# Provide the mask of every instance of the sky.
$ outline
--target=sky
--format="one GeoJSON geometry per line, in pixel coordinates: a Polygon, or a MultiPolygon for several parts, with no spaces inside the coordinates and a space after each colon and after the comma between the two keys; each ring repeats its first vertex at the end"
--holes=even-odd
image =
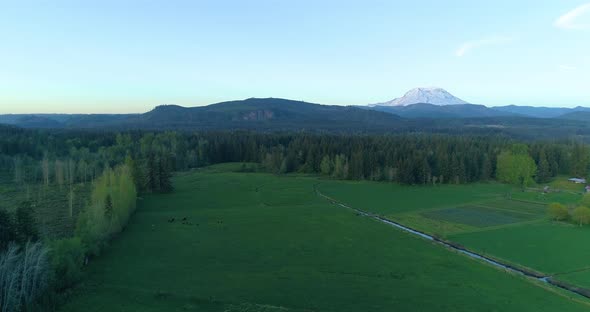
{"type": "Polygon", "coordinates": [[[125,0],[78,1],[58,0],[50,1],[0,0],[0,113],[112,113],[145,112],[160,104],[195,106],[251,97],[278,97],[324,104],[359,105],[388,101],[415,87],[441,87],[468,102],[487,105],[590,106],[590,0],[510,0],[484,1],[462,0],[364,1],[278,0],[143,1],[125,0]]]}

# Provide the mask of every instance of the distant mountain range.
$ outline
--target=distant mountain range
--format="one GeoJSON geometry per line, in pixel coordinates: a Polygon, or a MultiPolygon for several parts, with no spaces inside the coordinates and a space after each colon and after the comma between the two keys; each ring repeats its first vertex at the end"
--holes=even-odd
{"type": "Polygon", "coordinates": [[[510,113],[488,108],[482,105],[468,104],[438,105],[427,103],[417,103],[415,104],[400,106],[375,106],[368,108],[373,110],[391,113],[406,118],[431,118],[435,119],[448,118],[470,118],[485,117],[508,116],[514,116],[515,114],[510,113]]]}
{"type": "Polygon", "coordinates": [[[382,131],[393,128],[401,121],[400,117],[392,114],[350,106],[330,106],[283,99],[269,98],[263,99],[255,98],[245,100],[225,102],[205,106],[189,108],[175,105],[163,105],[143,114],[131,114],[115,115],[93,114],[86,115],[40,114],[0,115],[0,123],[8,124],[28,128],[71,128],[75,129],[86,128],[145,129],[231,129],[282,130],[337,131],[341,129],[356,131],[382,131]]]}
{"type": "Polygon", "coordinates": [[[550,107],[519,106],[513,105],[509,105],[507,106],[493,107],[494,110],[510,113],[517,115],[533,117],[538,118],[554,118],[576,112],[585,111],[590,111],[590,108],[584,107],[579,106],[574,108],[550,107]]]}
{"type": "MultiPolygon", "coordinates": [[[[472,104],[458,98],[441,88],[415,88],[405,93],[404,96],[390,101],[366,106],[369,109],[386,112],[398,115],[405,118],[431,118],[435,119],[446,118],[476,118],[510,116],[517,117],[515,116],[538,118],[555,118],[577,112],[584,111],[590,111],[590,108],[581,107],[571,108],[549,107],[519,106],[513,105],[493,107],[487,107],[483,105],[472,104]]],[[[582,117],[573,116],[569,119],[581,120],[582,117]]],[[[590,118],[585,119],[590,121],[590,118]]]]}
{"type": "Polygon", "coordinates": [[[199,107],[185,107],[174,105],[161,105],[146,113],[138,114],[20,114],[0,115],[0,123],[26,128],[81,129],[101,129],[132,130],[136,129],[157,130],[173,129],[184,130],[242,130],[275,131],[342,132],[373,132],[390,133],[413,132],[466,133],[499,133],[528,138],[586,136],[590,139],[590,108],[579,107],[573,108],[554,108],[510,105],[501,107],[487,107],[483,105],[467,104],[440,88],[424,88],[411,90],[404,97],[388,102],[392,105],[336,106],[323,105],[285,99],[269,98],[256,98],[218,103],[199,107]],[[428,101],[433,103],[410,103],[414,101],[428,101]]]}

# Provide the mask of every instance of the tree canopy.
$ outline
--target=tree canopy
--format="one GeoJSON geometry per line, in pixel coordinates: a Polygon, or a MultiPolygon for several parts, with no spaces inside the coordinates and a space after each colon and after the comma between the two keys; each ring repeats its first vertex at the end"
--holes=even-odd
{"type": "Polygon", "coordinates": [[[537,171],[537,167],[533,159],[522,145],[518,145],[511,150],[502,152],[497,158],[497,177],[499,181],[523,187],[531,185],[534,181],[534,177],[537,171]]]}

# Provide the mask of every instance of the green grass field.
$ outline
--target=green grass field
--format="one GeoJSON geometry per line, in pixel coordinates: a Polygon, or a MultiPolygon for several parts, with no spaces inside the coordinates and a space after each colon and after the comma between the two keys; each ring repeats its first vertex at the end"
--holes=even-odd
{"type": "Polygon", "coordinates": [[[430,211],[422,213],[423,216],[433,219],[435,219],[468,225],[481,228],[482,227],[494,226],[527,221],[534,219],[535,215],[524,213],[516,212],[508,210],[496,209],[483,206],[473,205],[430,211]]]}
{"type": "Polygon", "coordinates": [[[550,184],[554,190],[558,187],[563,191],[545,194],[541,191],[529,190],[525,192],[496,184],[482,184],[458,186],[443,186],[419,188],[368,182],[347,182],[340,186],[340,182],[326,182],[319,185],[320,190],[328,195],[354,207],[382,214],[403,224],[458,243],[471,249],[522,267],[526,267],[548,275],[559,274],[554,277],[581,287],[590,287],[590,266],[590,227],[581,228],[567,223],[554,223],[546,220],[546,204],[553,202],[560,202],[571,206],[580,201],[582,186],[571,183],[561,177],[550,184]]]}
{"type": "Polygon", "coordinates": [[[554,278],[568,283],[574,285],[588,289],[590,289],[590,265],[586,268],[584,268],[574,272],[568,272],[570,273],[556,275],[554,278]]]}
{"type": "Polygon", "coordinates": [[[529,221],[541,218],[545,215],[545,206],[528,202],[523,202],[512,200],[502,199],[504,200],[494,200],[475,205],[469,205],[452,208],[433,210],[422,212],[421,215],[428,218],[466,225],[479,228],[509,224],[529,221]]]}
{"type": "Polygon", "coordinates": [[[389,183],[359,182],[324,181],[318,187],[322,193],[346,203],[351,206],[386,216],[421,210],[428,210],[436,208],[453,208],[463,204],[480,202],[503,198],[511,190],[508,186],[494,183],[484,184],[454,185],[426,186],[405,186],[389,183]]]}
{"type": "Polygon", "coordinates": [[[539,190],[535,191],[528,191],[524,192],[520,191],[516,191],[511,193],[511,198],[517,200],[521,200],[525,201],[536,202],[544,204],[548,204],[554,202],[559,202],[563,204],[574,204],[579,201],[581,196],[581,192],[566,191],[554,192],[545,194],[539,190]]]}
{"type": "Polygon", "coordinates": [[[552,188],[561,190],[566,191],[581,193],[584,192],[584,184],[578,184],[568,181],[569,176],[560,176],[556,178],[551,182],[546,185],[548,185],[552,188]]]}
{"type": "MultiPolygon", "coordinates": [[[[125,232],[115,239],[105,253],[90,263],[86,282],[77,288],[63,311],[583,311],[590,309],[585,300],[573,299],[562,293],[471,259],[447,249],[329,203],[315,194],[313,185],[319,182],[328,189],[339,194],[353,193],[352,183],[325,181],[303,177],[278,177],[269,175],[224,172],[224,166],[178,175],[175,179],[176,190],[173,194],[148,196],[143,199],[125,232]]],[[[463,199],[455,199],[451,194],[454,186],[440,190],[449,197],[439,206],[456,204],[460,201],[494,197],[493,191],[478,195],[463,194],[463,199]]],[[[402,209],[423,208],[437,201],[418,196],[418,202],[402,209]]],[[[367,184],[352,197],[361,204],[363,198],[370,200],[373,193],[364,194],[371,184],[367,184]]],[[[403,202],[411,203],[410,194],[419,192],[410,188],[403,202]]],[[[492,190],[501,191],[503,186],[491,185],[492,190]]],[[[475,190],[483,190],[488,186],[475,186],[475,190]]],[[[383,206],[384,212],[395,207],[383,206]]]]}
{"type": "Polygon", "coordinates": [[[570,224],[556,223],[547,221],[535,224],[530,224],[487,231],[459,234],[450,236],[451,240],[456,241],[475,250],[481,251],[486,253],[548,274],[552,274],[572,271],[590,266],[590,228],[574,226],[570,224]]]}

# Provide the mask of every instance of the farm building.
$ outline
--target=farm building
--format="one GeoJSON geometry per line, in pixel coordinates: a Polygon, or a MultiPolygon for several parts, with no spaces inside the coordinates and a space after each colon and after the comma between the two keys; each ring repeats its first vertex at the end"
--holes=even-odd
{"type": "Polygon", "coordinates": [[[578,184],[584,184],[586,183],[586,179],[580,178],[572,178],[568,179],[568,181],[578,184]]]}

